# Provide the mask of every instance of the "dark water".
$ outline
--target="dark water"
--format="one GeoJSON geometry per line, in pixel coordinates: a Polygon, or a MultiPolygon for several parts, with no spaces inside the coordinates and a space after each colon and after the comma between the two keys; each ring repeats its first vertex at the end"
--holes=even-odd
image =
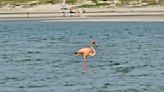
{"type": "Polygon", "coordinates": [[[164,92],[164,26],[164,22],[95,22],[65,22],[67,23],[61,22],[48,23],[33,21],[15,21],[11,22],[0,22],[0,92],[164,92]],[[83,70],[83,59],[79,57],[74,56],[74,53],[78,48],[88,46],[93,39],[96,39],[98,46],[96,49],[97,53],[95,57],[90,57],[88,60],[88,66],[87,70],[83,70]]]}

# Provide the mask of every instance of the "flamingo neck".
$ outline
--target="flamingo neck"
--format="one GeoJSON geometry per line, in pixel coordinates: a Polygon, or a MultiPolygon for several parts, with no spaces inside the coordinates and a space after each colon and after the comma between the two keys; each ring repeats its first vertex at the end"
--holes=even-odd
{"type": "Polygon", "coordinates": [[[90,46],[93,51],[93,54],[90,55],[93,56],[97,53],[96,52],[94,48],[91,44],[90,46]]]}

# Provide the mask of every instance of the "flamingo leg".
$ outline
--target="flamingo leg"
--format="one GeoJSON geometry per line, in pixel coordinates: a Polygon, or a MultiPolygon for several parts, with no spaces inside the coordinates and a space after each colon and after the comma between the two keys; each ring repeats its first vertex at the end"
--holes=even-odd
{"type": "Polygon", "coordinates": [[[87,60],[87,56],[86,55],[82,56],[84,57],[84,62],[88,61],[87,60]]]}

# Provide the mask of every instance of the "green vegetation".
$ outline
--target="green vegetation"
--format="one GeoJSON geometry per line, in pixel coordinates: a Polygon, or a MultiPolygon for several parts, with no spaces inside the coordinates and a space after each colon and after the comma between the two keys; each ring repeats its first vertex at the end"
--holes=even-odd
{"type": "Polygon", "coordinates": [[[9,4],[16,4],[25,3],[32,2],[35,1],[33,2],[38,2],[38,4],[53,3],[51,4],[58,3],[62,2],[62,0],[0,0],[0,4],[2,5],[9,4]]]}
{"type": "Polygon", "coordinates": [[[25,3],[31,1],[35,1],[33,0],[0,0],[0,3],[25,3]]]}
{"type": "MultiPolygon", "coordinates": [[[[7,4],[11,4],[18,5],[22,3],[37,2],[34,4],[41,4],[52,3],[50,4],[62,3],[63,0],[0,0],[0,7],[7,4]]],[[[138,1],[137,5],[138,4],[147,3],[147,5],[164,5],[164,0],[159,0],[158,2],[155,0],[142,0],[142,3],[139,2],[139,0],[119,0],[120,3],[115,4],[121,6],[132,4],[131,3],[135,1],[135,2],[138,1]]],[[[107,3],[103,2],[105,3],[99,3],[99,1],[108,1],[106,0],[89,0],[93,2],[92,3],[79,6],[82,7],[87,7],[85,8],[89,7],[87,8],[92,7],[108,7],[112,4],[107,3]]],[[[66,0],[66,3],[69,4],[76,4],[78,2],[82,2],[85,0],[66,0]]]]}
{"type": "Polygon", "coordinates": [[[92,2],[97,4],[98,2],[98,0],[91,0],[92,2]]]}
{"type": "MultiPolygon", "coordinates": [[[[32,2],[37,2],[37,4],[44,4],[49,3],[53,4],[58,3],[62,3],[63,0],[0,0],[0,5],[13,4],[18,4],[32,2]]],[[[66,3],[71,4],[75,4],[78,0],[66,0],[66,3]]]]}
{"type": "Polygon", "coordinates": [[[89,8],[102,7],[109,7],[111,5],[108,3],[96,3],[94,4],[85,4],[78,7],[81,8],[89,8]]]}
{"type": "Polygon", "coordinates": [[[160,4],[163,5],[164,5],[164,1],[160,1],[160,4]]]}
{"type": "Polygon", "coordinates": [[[84,4],[78,7],[84,8],[88,8],[101,7],[112,7],[116,5],[116,6],[123,7],[128,5],[132,7],[143,7],[151,5],[164,5],[164,0],[158,0],[160,1],[154,0],[119,0],[119,3],[114,3],[116,4],[112,3],[111,4],[109,3],[105,3],[106,2],[105,1],[108,1],[106,0],[90,0],[93,2],[90,4],[84,4]],[[99,3],[99,1],[104,1],[103,3],[99,3]]]}
{"type": "Polygon", "coordinates": [[[74,4],[78,1],[76,0],[66,0],[66,3],[73,4],[74,4]]]}

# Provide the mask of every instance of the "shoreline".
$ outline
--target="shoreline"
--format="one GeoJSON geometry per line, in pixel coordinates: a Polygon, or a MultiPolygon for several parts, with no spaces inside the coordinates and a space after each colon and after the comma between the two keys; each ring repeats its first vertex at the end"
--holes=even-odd
{"type": "Polygon", "coordinates": [[[18,20],[31,21],[47,21],[51,22],[60,21],[66,21],[64,22],[71,21],[164,21],[164,14],[153,14],[155,13],[151,14],[130,14],[132,13],[128,14],[110,14],[106,15],[97,13],[96,14],[92,14],[83,16],[75,16],[71,17],[69,16],[65,17],[59,16],[45,15],[39,14],[36,16],[32,16],[28,17],[25,15],[22,16],[18,15],[17,14],[11,17],[12,16],[4,17],[0,17],[0,21],[14,21],[18,20]]]}
{"type": "Polygon", "coordinates": [[[164,17],[153,17],[155,16],[151,17],[143,16],[137,17],[139,16],[135,17],[131,16],[132,17],[96,17],[92,18],[94,17],[80,18],[27,18],[29,19],[25,18],[16,18],[4,19],[0,19],[0,22],[7,21],[33,21],[48,22],[164,22],[164,17]]]}

